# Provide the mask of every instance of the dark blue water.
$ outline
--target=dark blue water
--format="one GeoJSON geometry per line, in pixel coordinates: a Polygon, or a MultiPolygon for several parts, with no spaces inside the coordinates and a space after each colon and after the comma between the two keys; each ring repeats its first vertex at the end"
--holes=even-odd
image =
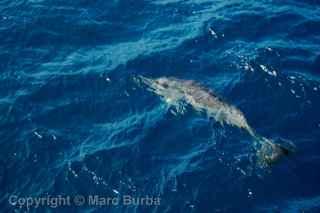
{"type": "Polygon", "coordinates": [[[269,0],[253,1],[229,0],[108,0],[104,1],[20,0],[0,0],[0,212],[202,212],[301,212],[320,213],[320,0],[269,0]],[[173,115],[158,97],[135,84],[131,78],[136,75],[151,77],[172,76],[178,78],[194,80],[216,92],[228,102],[242,110],[251,126],[260,134],[271,138],[280,137],[293,141],[297,148],[297,152],[269,168],[261,168],[254,163],[251,138],[241,130],[215,122],[189,108],[185,114],[173,115]],[[125,205],[105,206],[75,205],[53,208],[45,205],[38,208],[21,205],[11,205],[8,201],[11,195],[26,197],[93,195],[108,197],[120,197],[125,194],[134,197],[152,196],[161,198],[161,205],[125,205]]]}

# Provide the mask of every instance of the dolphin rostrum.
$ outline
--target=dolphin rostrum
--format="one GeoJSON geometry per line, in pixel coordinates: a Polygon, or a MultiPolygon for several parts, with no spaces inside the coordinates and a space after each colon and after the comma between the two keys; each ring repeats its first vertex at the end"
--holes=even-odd
{"type": "Polygon", "coordinates": [[[253,139],[257,153],[259,164],[265,166],[278,161],[281,157],[289,155],[290,153],[294,151],[294,145],[287,141],[287,146],[280,145],[279,143],[275,143],[272,139],[268,139],[256,133],[252,127],[248,123],[243,113],[237,108],[225,102],[210,90],[191,80],[184,80],[171,77],[162,77],[154,79],[139,76],[134,79],[146,86],[148,90],[158,95],[168,104],[175,107],[179,112],[184,111],[183,103],[185,103],[190,105],[195,110],[199,112],[205,112],[209,117],[214,119],[222,124],[226,124],[246,130],[253,139]]]}

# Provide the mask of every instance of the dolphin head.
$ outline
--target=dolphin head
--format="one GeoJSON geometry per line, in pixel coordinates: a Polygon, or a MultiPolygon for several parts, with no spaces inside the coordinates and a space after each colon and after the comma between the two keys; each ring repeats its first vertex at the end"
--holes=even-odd
{"type": "Polygon", "coordinates": [[[153,79],[141,76],[138,76],[138,80],[142,85],[146,86],[147,90],[148,90],[154,93],[163,98],[168,102],[181,100],[184,97],[183,86],[177,79],[164,77],[153,79]]]}

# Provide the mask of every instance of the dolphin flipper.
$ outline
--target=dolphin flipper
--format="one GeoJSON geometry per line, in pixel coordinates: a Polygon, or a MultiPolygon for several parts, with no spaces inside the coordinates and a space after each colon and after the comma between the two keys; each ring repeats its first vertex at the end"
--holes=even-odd
{"type": "Polygon", "coordinates": [[[166,102],[168,107],[168,111],[172,113],[173,115],[177,116],[178,114],[182,115],[186,113],[187,109],[187,104],[181,101],[175,101],[173,102],[166,102]]]}

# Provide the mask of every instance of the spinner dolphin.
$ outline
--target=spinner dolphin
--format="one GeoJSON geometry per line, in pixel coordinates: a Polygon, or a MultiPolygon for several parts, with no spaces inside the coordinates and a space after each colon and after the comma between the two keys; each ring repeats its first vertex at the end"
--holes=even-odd
{"type": "Polygon", "coordinates": [[[208,117],[212,118],[221,123],[244,129],[253,139],[257,153],[258,160],[261,165],[269,165],[276,162],[284,156],[286,156],[293,152],[295,149],[294,145],[290,142],[286,140],[286,146],[282,145],[284,141],[277,140],[278,144],[273,140],[259,135],[248,123],[243,113],[239,109],[232,105],[227,103],[219,97],[212,91],[191,80],[186,80],[170,77],[162,77],[154,79],[139,76],[134,79],[146,86],[147,90],[148,90],[159,96],[169,105],[175,107],[178,112],[183,112],[184,110],[183,104],[189,104],[194,110],[206,113],[208,117]]]}

